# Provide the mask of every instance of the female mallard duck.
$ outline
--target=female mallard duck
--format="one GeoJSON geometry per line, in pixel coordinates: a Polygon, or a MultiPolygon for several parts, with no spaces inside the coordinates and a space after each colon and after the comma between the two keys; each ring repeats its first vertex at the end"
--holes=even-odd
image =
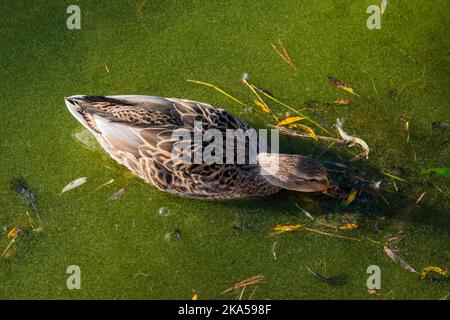
{"type": "MultiPolygon", "coordinates": [[[[211,129],[219,130],[223,135],[229,129],[238,129],[247,130],[251,128],[248,124],[222,109],[217,109],[210,105],[188,100],[147,96],[86,96],[78,95],[65,98],[67,107],[74,117],[92,132],[104,149],[118,162],[124,165],[141,178],[162,190],[179,195],[198,198],[233,198],[249,196],[263,196],[275,194],[283,188],[304,192],[325,191],[329,185],[329,178],[325,169],[321,164],[307,157],[296,155],[259,153],[253,165],[248,161],[242,164],[232,163],[197,163],[173,158],[172,151],[180,147],[180,138],[173,133],[182,133],[195,134],[194,122],[201,121],[202,125],[200,131],[211,129]]],[[[232,148],[236,149],[236,145],[223,144],[224,148],[232,148]]],[[[194,152],[195,147],[189,145],[190,152],[194,152]]],[[[249,142],[245,139],[246,148],[250,147],[249,142]]],[[[207,148],[203,142],[199,149],[207,148]]]]}

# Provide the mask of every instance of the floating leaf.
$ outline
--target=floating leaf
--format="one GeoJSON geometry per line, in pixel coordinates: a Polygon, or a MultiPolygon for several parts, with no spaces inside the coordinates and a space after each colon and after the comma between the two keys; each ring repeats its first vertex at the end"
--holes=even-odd
{"type": "Polygon", "coordinates": [[[348,85],[331,76],[328,76],[328,79],[333,86],[335,86],[335,87],[350,93],[354,95],[359,96],[358,94],[354,92],[353,88],[352,88],[348,85]]]}
{"type": "Polygon", "coordinates": [[[383,296],[385,295],[378,290],[374,289],[368,289],[368,293],[369,295],[379,297],[383,296]]]}
{"type": "Polygon", "coordinates": [[[304,117],[296,116],[294,117],[289,117],[285,119],[280,121],[277,125],[280,126],[282,126],[290,124],[305,119],[304,117]]]}
{"type": "Polygon", "coordinates": [[[192,293],[192,300],[199,300],[199,298],[195,290],[193,288],[192,293]]]}
{"type": "Polygon", "coordinates": [[[421,174],[428,174],[433,173],[439,176],[444,177],[448,179],[450,179],[450,168],[431,168],[429,169],[425,169],[421,171],[421,174]]]}
{"type": "Polygon", "coordinates": [[[353,230],[357,228],[357,224],[353,223],[349,223],[341,226],[338,226],[337,229],[342,230],[353,230]]]}
{"type": "Polygon", "coordinates": [[[352,100],[346,99],[341,99],[334,101],[334,104],[341,105],[348,105],[352,104],[352,100]]]}
{"type": "Polygon", "coordinates": [[[316,141],[318,141],[318,138],[314,131],[309,127],[305,125],[301,124],[291,124],[290,127],[295,128],[299,128],[305,130],[311,138],[312,138],[316,141]]]}
{"type": "Polygon", "coordinates": [[[301,227],[301,225],[299,224],[287,224],[283,225],[278,225],[272,228],[273,231],[280,232],[291,232],[299,230],[301,227]]]}
{"type": "Polygon", "coordinates": [[[257,100],[254,101],[255,105],[256,105],[261,108],[261,110],[267,113],[272,113],[271,109],[265,104],[257,100]]]}
{"type": "Polygon", "coordinates": [[[123,188],[113,194],[108,200],[109,201],[114,201],[119,199],[123,196],[125,192],[125,188],[123,188]]]}
{"type": "Polygon", "coordinates": [[[275,241],[272,246],[272,250],[271,251],[273,256],[275,260],[277,260],[276,249],[278,243],[279,242],[275,241]]]}
{"type": "Polygon", "coordinates": [[[87,177],[83,177],[81,178],[75,179],[65,186],[61,192],[61,194],[65,193],[66,192],[76,188],[82,185],[87,182],[88,178],[87,177]]]}
{"type": "Polygon", "coordinates": [[[8,239],[15,238],[23,231],[22,229],[14,227],[15,228],[13,228],[8,232],[7,237],[8,239]]]}
{"type": "Polygon", "coordinates": [[[358,189],[354,188],[353,187],[347,199],[346,200],[346,206],[350,205],[356,198],[358,193],[358,189]]]}
{"type": "Polygon", "coordinates": [[[405,261],[394,251],[388,247],[386,246],[384,246],[384,251],[391,259],[399,264],[404,269],[410,272],[417,273],[417,272],[410,264],[405,261]]]}
{"type": "Polygon", "coordinates": [[[426,278],[428,274],[432,272],[444,277],[448,277],[449,275],[449,273],[445,270],[442,269],[442,268],[434,266],[427,266],[429,267],[424,267],[420,272],[420,279],[422,280],[426,278]]]}

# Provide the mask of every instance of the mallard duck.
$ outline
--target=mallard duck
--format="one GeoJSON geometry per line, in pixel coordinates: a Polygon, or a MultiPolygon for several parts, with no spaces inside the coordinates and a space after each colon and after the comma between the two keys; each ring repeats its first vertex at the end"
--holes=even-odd
{"type": "MultiPolygon", "coordinates": [[[[125,166],[142,179],[160,189],[177,195],[198,198],[234,198],[250,196],[265,196],[275,194],[283,188],[303,192],[314,192],[327,190],[330,182],[327,172],[321,164],[305,156],[258,152],[255,163],[246,162],[241,164],[231,163],[194,163],[178,158],[174,160],[172,152],[181,144],[179,136],[174,138],[174,133],[194,134],[194,121],[201,121],[202,125],[200,131],[204,132],[208,129],[215,129],[224,134],[229,129],[238,129],[247,130],[251,128],[248,124],[222,109],[216,108],[208,104],[189,100],[148,96],[89,96],[77,95],[64,99],[71,114],[93,134],[106,152],[119,163],[125,166]]],[[[189,144],[187,150],[195,153],[195,147],[189,144]]],[[[206,146],[203,142],[200,147],[203,151],[206,146]]],[[[250,148],[249,143],[246,139],[245,147],[250,148]]],[[[225,144],[224,148],[237,148],[225,144]]]]}

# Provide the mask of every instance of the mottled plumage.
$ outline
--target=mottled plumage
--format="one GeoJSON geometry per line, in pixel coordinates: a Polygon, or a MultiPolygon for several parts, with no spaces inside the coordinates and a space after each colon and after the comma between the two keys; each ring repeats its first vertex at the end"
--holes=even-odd
{"type": "MultiPolygon", "coordinates": [[[[194,154],[197,148],[204,149],[208,143],[199,146],[192,144],[187,147],[173,134],[194,136],[194,121],[201,121],[202,127],[200,131],[204,132],[208,129],[216,129],[225,135],[226,129],[252,129],[249,125],[225,111],[203,103],[188,100],[147,96],[71,96],[66,99],[66,105],[75,118],[91,131],[105,150],[118,162],[124,165],[147,182],[162,190],[183,196],[199,198],[232,198],[248,196],[262,196],[274,194],[287,184],[289,189],[304,191],[321,191],[328,185],[328,177],[324,168],[316,162],[306,157],[297,156],[292,164],[280,163],[281,179],[277,179],[278,175],[269,177],[261,174],[263,167],[258,164],[252,164],[247,161],[243,164],[196,164],[172,156],[172,150],[185,149],[194,154]],[[301,169],[302,163],[306,169],[298,180],[296,172],[291,172],[294,166],[294,171],[301,169]],[[293,181],[287,182],[289,172],[293,173],[293,181]],[[301,185],[292,186],[296,183],[301,185]]],[[[257,159],[267,164],[273,159],[260,154],[257,159]]],[[[235,145],[228,147],[224,142],[223,148],[239,148],[235,145]]],[[[251,148],[247,142],[245,148],[251,148]]]]}

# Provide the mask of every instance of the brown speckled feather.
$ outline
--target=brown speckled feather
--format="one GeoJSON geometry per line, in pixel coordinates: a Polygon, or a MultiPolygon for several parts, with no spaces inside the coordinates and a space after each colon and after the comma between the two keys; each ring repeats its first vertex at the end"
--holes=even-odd
{"type": "MultiPolygon", "coordinates": [[[[184,196],[200,198],[228,198],[269,195],[278,192],[281,188],[273,185],[260,175],[260,167],[255,164],[193,164],[180,158],[174,159],[171,153],[177,147],[185,149],[185,145],[180,146],[181,142],[173,137],[174,133],[194,135],[194,121],[202,121],[202,132],[208,129],[216,129],[225,134],[225,129],[250,129],[249,125],[221,109],[214,108],[210,105],[189,100],[143,96],[73,96],[65,99],[70,111],[80,122],[94,134],[102,146],[115,160],[124,165],[143,179],[162,190],[184,196]]],[[[195,152],[196,145],[191,144],[190,151],[195,152]]],[[[205,145],[198,146],[203,149],[205,145]]]]}

